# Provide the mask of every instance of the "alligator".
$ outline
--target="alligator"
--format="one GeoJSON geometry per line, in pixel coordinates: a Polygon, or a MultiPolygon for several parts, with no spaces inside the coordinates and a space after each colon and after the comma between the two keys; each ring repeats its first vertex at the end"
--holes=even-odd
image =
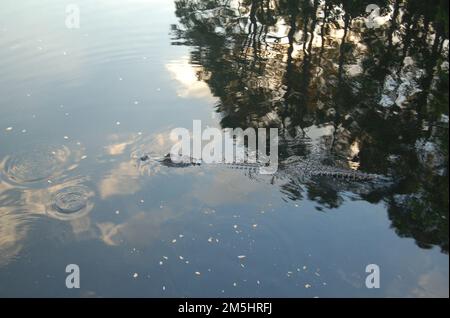
{"type": "MultiPolygon", "coordinates": [[[[296,177],[303,180],[317,178],[326,178],[339,179],[350,182],[363,182],[386,181],[390,178],[381,175],[362,172],[360,171],[325,165],[313,158],[307,158],[294,156],[279,163],[277,172],[273,175],[282,178],[291,178],[296,177]]],[[[174,162],[169,154],[162,157],[152,157],[148,154],[144,154],[138,158],[141,164],[145,164],[151,161],[156,161],[167,167],[182,168],[201,166],[212,166],[216,165],[238,170],[243,170],[252,174],[258,174],[261,168],[266,166],[261,163],[233,162],[235,163],[205,163],[201,160],[190,158],[185,158],[181,157],[179,161],[174,162]]]]}

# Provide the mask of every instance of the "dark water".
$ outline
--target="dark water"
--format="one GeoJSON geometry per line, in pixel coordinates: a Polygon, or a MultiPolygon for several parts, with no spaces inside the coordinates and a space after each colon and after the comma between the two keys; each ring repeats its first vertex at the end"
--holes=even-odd
{"type": "Polygon", "coordinates": [[[0,296],[127,297],[262,296],[287,297],[411,297],[448,296],[448,1],[226,1],[152,0],[112,1],[2,0],[0,9],[0,296]],[[202,120],[203,125],[222,128],[277,127],[280,133],[280,159],[315,156],[322,164],[390,177],[393,182],[381,186],[326,179],[252,177],[243,171],[197,167],[176,169],[153,162],[141,166],[138,157],[144,153],[165,154],[173,142],[169,131],[177,126],[191,129],[193,120],[202,120]],[[365,285],[367,264],[377,264],[382,272],[380,289],[368,289],[365,285]],[[66,265],[78,264],[81,272],[81,289],[66,289],[66,265]],[[67,29],[65,8],[68,3],[80,5],[80,29],[67,29]],[[375,3],[382,9],[374,27],[366,24],[366,5],[375,3]]]}

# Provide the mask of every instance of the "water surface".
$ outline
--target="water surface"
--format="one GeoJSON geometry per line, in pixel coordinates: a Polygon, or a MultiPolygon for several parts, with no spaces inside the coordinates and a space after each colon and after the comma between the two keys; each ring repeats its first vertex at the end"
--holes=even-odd
{"type": "Polygon", "coordinates": [[[0,296],[133,297],[448,297],[448,4],[441,1],[374,1],[381,9],[375,28],[365,25],[367,1],[236,1],[150,0],[112,1],[3,0],[0,8],[0,296]],[[155,162],[143,165],[138,158],[145,153],[165,155],[173,143],[169,132],[176,127],[192,128],[193,120],[201,120],[204,127],[233,128],[279,128],[281,161],[298,155],[330,166],[386,176],[394,181],[381,187],[324,178],[309,180],[291,174],[281,178],[254,176],[244,171],[213,167],[172,168],[155,162]],[[366,265],[377,264],[381,270],[381,289],[366,289],[366,265]],[[78,264],[81,272],[81,289],[66,289],[66,265],[78,264]],[[80,29],[67,29],[65,7],[73,2],[81,9],[80,29]]]}

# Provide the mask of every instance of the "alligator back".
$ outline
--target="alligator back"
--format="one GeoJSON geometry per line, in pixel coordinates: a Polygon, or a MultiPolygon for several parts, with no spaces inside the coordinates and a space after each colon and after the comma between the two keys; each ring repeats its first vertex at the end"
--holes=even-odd
{"type": "MultiPolygon", "coordinates": [[[[375,174],[364,173],[360,171],[331,166],[321,164],[318,160],[296,157],[281,162],[275,176],[286,178],[291,178],[296,177],[301,179],[320,178],[325,178],[340,179],[346,181],[358,182],[384,180],[385,177],[375,174]]],[[[215,166],[224,167],[235,170],[241,170],[248,173],[257,174],[264,165],[258,162],[254,163],[241,162],[229,163],[205,163],[200,160],[196,160],[189,158],[176,162],[172,161],[170,155],[167,155],[156,160],[164,166],[175,168],[182,168],[198,166],[215,166]]],[[[139,158],[142,163],[152,159],[148,156],[144,155],[139,158]]]]}
{"type": "Polygon", "coordinates": [[[371,174],[355,170],[341,168],[339,167],[328,166],[317,162],[313,162],[309,160],[299,161],[294,163],[284,164],[281,166],[279,170],[287,175],[305,177],[319,177],[339,179],[350,181],[373,181],[377,180],[381,178],[381,176],[375,174],[371,174]]]}

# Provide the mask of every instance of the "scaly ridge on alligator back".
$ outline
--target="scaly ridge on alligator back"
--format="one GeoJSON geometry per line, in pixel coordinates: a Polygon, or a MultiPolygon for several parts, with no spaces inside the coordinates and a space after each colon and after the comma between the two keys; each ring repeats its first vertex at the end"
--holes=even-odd
{"type": "Polygon", "coordinates": [[[310,172],[311,176],[329,177],[351,181],[373,181],[378,179],[378,175],[370,174],[354,170],[343,170],[336,168],[322,166],[319,171],[310,172]]]}
{"type": "Polygon", "coordinates": [[[381,175],[365,173],[360,171],[325,165],[322,164],[316,160],[298,157],[293,157],[284,161],[280,164],[279,171],[283,171],[287,175],[306,177],[326,177],[351,181],[374,181],[384,179],[381,175]]]}

